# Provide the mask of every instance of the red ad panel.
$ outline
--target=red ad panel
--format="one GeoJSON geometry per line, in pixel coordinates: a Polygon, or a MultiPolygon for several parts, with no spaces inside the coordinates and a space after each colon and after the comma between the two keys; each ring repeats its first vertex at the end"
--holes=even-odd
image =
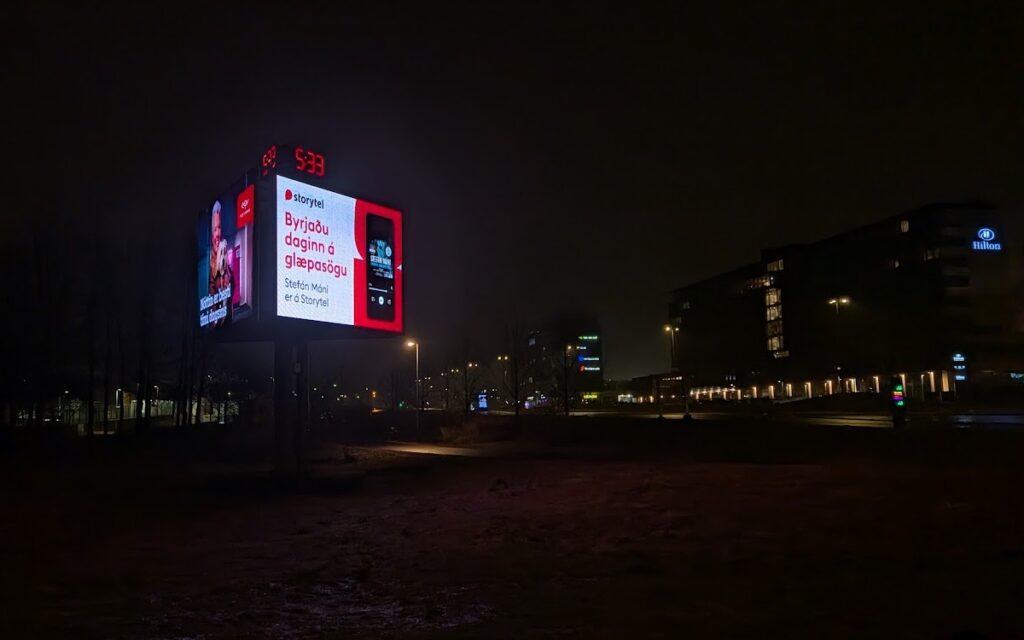
{"type": "Polygon", "coordinates": [[[240,229],[253,223],[254,219],[255,185],[251,184],[238,194],[236,204],[236,227],[240,229]]]}
{"type": "Polygon", "coordinates": [[[355,326],[394,332],[402,332],[404,328],[403,315],[403,241],[401,212],[363,200],[357,200],[355,210],[355,235],[358,245],[364,249],[354,262],[355,288],[355,303],[354,314],[355,326]],[[381,248],[393,244],[392,267],[385,269],[374,269],[369,266],[371,245],[379,235],[381,248]],[[393,309],[384,309],[385,305],[389,305],[392,297],[382,290],[379,298],[374,291],[389,288],[388,279],[381,274],[393,275],[393,309]],[[387,236],[391,236],[392,242],[387,242],[387,236]]]}

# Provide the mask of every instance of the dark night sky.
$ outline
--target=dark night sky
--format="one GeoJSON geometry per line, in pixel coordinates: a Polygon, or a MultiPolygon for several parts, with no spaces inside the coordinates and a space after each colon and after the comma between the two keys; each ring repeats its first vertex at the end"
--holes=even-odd
{"type": "MultiPolygon", "coordinates": [[[[397,205],[407,214],[408,327],[434,355],[469,348],[478,359],[498,352],[501,323],[514,312],[531,322],[563,311],[590,310],[605,327],[609,377],[629,377],[668,367],[663,324],[670,289],[756,258],[760,247],[814,239],[930,201],[981,196],[1017,211],[1024,202],[1023,48],[1021,10],[988,3],[891,5],[869,10],[859,3],[706,5],[660,11],[581,4],[574,10],[530,12],[519,2],[479,11],[474,3],[440,10],[431,3],[416,10],[379,2],[295,9],[283,2],[262,11],[253,4],[156,13],[130,5],[98,13],[43,7],[12,21],[14,58],[7,84],[9,172],[22,185],[73,204],[101,236],[125,239],[120,251],[141,251],[138,237],[185,238],[198,211],[273,142],[301,144],[325,152],[340,189],[397,205]]],[[[394,340],[361,347],[369,357],[399,353],[394,340]]],[[[190,268],[169,251],[167,273],[190,268]]],[[[8,209],[4,223],[25,212],[8,209]]]]}

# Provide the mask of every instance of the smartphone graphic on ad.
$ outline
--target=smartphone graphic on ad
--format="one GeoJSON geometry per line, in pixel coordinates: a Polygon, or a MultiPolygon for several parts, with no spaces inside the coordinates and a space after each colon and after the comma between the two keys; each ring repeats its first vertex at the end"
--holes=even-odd
{"type": "Polygon", "coordinates": [[[372,319],[386,321],[393,321],[395,317],[394,224],[392,220],[373,214],[368,214],[366,228],[367,282],[367,316],[372,319]]]}

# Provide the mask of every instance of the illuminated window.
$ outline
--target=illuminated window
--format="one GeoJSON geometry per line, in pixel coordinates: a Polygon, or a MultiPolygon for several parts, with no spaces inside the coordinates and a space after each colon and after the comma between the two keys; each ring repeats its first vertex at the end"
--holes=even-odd
{"type": "Polygon", "coordinates": [[[927,249],[923,251],[923,261],[930,261],[938,258],[940,254],[940,250],[937,248],[933,249],[927,249]]]}
{"type": "Polygon", "coordinates": [[[783,331],[783,327],[782,320],[780,319],[766,323],[766,335],[770,336],[781,335],[783,331]]]}
{"type": "Polygon", "coordinates": [[[783,336],[773,336],[767,339],[767,346],[769,351],[780,351],[783,347],[783,336]]]}
{"type": "Polygon", "coordinates": [[[770,321],[775,320],[782,317],[781,305],[774,305],[766,308],[766,321],[770,321]]]}
{"type": "Polygon", "coordinates": [[[898,259],[890,259],[889,264],[889,268],[892,269],[897,269],[900,267],[900,263],[898,259]]]}
{"type": "Polygon", "coordinates": [[[772,284],[771,276],[765,275],[750,279],[745,282],[745,289],[754,289],[768,287],[772,284]]]}
{"type": "Polygon", "coordinates": [[[900,229],[902,233],[906,233],[909,232],[910,225],[909,224],[909,220],[902,220],[900,223],[900,229]]]}
{"type": "Polygon", "coordinates": [[[771,288],[766,291],[765,298],[765,302],[766,306],[770,306],[777,305],[781,303],[781,291],[776,288],[771,288]]]}
{"type": "Polygon", "coordinates": [[[769,263],[768,262],[767,269],[769,272],[773,272],[782,271],[784,267],[784,263],[783,259],[779,259],[769,263]]]}

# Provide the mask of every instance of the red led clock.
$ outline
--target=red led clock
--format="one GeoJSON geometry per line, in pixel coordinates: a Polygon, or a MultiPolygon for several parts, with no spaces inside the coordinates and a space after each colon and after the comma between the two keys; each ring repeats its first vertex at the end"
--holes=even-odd
{"type": "Polygon", "coordinates": [[[318,177],[324,177],[326,170],[325,155],[300,147],[296,147],[292,150],[290,146],[278,145],[272,145],[262,154],[260,162],[260,174],[263,178],[276,173],[280,162],[291,154],[294,160],[294,171],[318,177]]]}
{"type": "Polygon", "coordinates": [[[325,172],[325,159],[323,155],[297,146],[294,151],[294,156],[296,163],[295,167],[297,171],[320,177],[324,176],[325,172]]]}

